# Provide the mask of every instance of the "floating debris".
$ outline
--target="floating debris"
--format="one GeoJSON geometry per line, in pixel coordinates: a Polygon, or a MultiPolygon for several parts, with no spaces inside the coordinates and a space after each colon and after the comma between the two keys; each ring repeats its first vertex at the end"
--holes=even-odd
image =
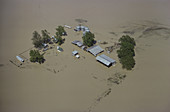
{"type": "Polygon", "coordinates": [[[100,44],[104,44],[104,45],[109,43],[105,41],[104,42],[100,42],[100,44]]]}
{"type": "Polygon", "coordinates": [[[87,20],[83,19],[75,19],[76,22],[80,23],[89,22],[87,20]]]}
{"type": "Polygon", "coordinates": [[[136,31],[123,31],[123,33],[128,34],[129,34],[133,35],[135,32],[136,31]]]}
{"type": "Polygon", "coordinates": [[[109,83],[111,83],[120,84],[122,81],[123,80],[127,77],[126,76],[125,74],[115,73],[114,76],[110,77],[107,79],[109,83]]]}
{"type": "Polygon", "coordinates": [[[0,64],[0,67],[3,67],[4,65],[5,64],[0,64]]]}
{"type": "Polygon", "coordinates": [[[105,50],[109,53],[113,52],[113,50],[118,49],[120,46],[120,44],[115,42],[113,46],[111,46],[105,47],[105,50]]]}

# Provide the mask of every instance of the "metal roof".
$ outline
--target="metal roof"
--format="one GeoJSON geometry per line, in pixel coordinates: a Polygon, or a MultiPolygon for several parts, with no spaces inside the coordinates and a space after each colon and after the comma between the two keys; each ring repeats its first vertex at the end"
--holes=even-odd
{"type": "Polygon", "coordinates": [[[102,63],[106,65],[107,66],[109,66],[115,63],[116,61],[113,59],[103,54],[101,55],[96,57],[96,61],[97,60],[102,63]]]}
{"type": "Polygon", "coordinates": [[[97,54],[98,54],[104,51],[105,50],[100,47],[101,46],[96,45],[94,46],[93,46],[87,49],[87,51],[91,53],[95,56],[97,56],[97,54]]]}
{"type": "Polygon", "coordinates": [[[73,41],[72,44],[74,44],[80,47],[83,46],[83,43],[77,40],[73,41]]]}
{"type": "Polygon", "coordinates": [[[78,51],[73,51],[72,54],[74,55],[78,54],[78,51]]]}
{"type": "Polygon", "coordinates": [[[113,59],[103,54],[99,56],[101,57],[108,61],[112,63],[113,63],[117,62],[113,59]]]}
{"type": "Polygon", "coordinates": [[[96,59],[97,60],[104,64],[108,66],[112,63],[99,56],[97,56],[96,59]]]}
{"type": "Polygon", "coordinates": [[[79,42],[76,43],[76,45],[80,47],[83,46],[83,43],[79,41],[79,42]]]}
{"type": "Polygon", "coordinates": [[[71,43],[76,45],[78,41],[79,42],[81,41],[76,40],[71,43]]]}

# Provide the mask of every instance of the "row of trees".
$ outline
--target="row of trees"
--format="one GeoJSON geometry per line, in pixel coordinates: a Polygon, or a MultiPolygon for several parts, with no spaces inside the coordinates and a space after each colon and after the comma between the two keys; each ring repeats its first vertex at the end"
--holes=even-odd
{"type": "Polygon", "coordinates": [[[135,66],[135,62],[134,58],[135,54],[134,48],[136,44],[134,40],[134,38],[129,37],[131,36],[126,35],[122,36],[119,40],[119,41],[121,45],[120,49],[118,50],[117,51],[120,62],[122,65],[122,67],[128,70],[130,70],[135,66]]]}
{"type": "MultiPolygon", "coordinates": [[[[46,30],[41,30],[42,36],[36,31],[33,32],[33,36],[32,41],[33,39],[33,45],[37,48],[42,48],[43,47],[43,43],[49,43],[51,38],[50,38],[49,34],[51,34],[46,30]]],[[[59,45],[60,45],[64,42],[62,38],[62,36],[63,36],[67,35],[65,29],[64,31],[64,27],[60,26],[59,25],[57,29],[56,27],[56,32],[57,30],[56,35],[55,37],[59,45]]]]}
{"type": "Polygon", "coordinates": [[[33,36],[32,41],[33,39],[33,45],[37,48],[41,48],[43,45],[43,43],[48,43],[50,40],[49,32],[46,30],[41,30],[42,36],[36,31],[33,32],[33,36]]]}
{"type": "Polygon", "coordinates": [[[40,63],[40,64],[44,62],[45,59],[44,58],[43,54],[40,54],[38,50],[30,50],[30,61],[32,62],[36,62],[40,63]]]}

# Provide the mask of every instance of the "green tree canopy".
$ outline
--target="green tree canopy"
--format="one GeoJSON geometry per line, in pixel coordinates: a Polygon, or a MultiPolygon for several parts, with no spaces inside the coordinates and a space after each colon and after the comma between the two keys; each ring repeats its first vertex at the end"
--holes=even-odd
{"type": "Polygon", "coordinates": [[[38,50],[30,50],[30,54],[29,52],[30,56],[30,61],[32,62],[36,62],[40,63],[40,64],[44,62],[44,56],[40,54],[38,50]]]}
{"type": "Polygon", "coordinates": [[[95,38],[94,34],[90,32],[86,32],[84,36],[82,37],[83,39],[83,44],[89,46],[87,47],[93,46],[94,42],[94,38],[95,38]]]}
{"type": "Polygon", "coordinates": [[[134,47],[136,44],[134,38],[132,38],[128,35],[123,35],[119,40],[119,42],[124,43],[124,42],[127,43],[131,43],[134,47]]]}
{"type": "Polygon", "coordinates": [[[136,44],[133,37],[132,39],[130,36],[126,35],[127,36],[122,36],[119,40],[120,43],[121,41],[121,46],[119,50],[117,50],[118,55],[121,65],[122,63],[122,68],[126,68],[127,70],[131,70],[134,66],[135,65],[135,61],[133,57],[135,56],[134,47],[136,44]]]}
{"type": "Polygon", "coordinates": [[[43,40],[41,36],[40,37],[40,33],[39,35],[37,31],[34,31],[33,34],[33,38],[32,38],[34,46],[37,48],[41,48],[42,46],[43,40]]]}
{"type": "Polygon", "coordinates": [[[61,45],[63,42],[63,40],[61,36],[56,36],[54,37],[58,40],[58,44],[61,45]]]}
{"type": "Polygon", "coordinates": [[[57,35],[62,36],[64,35],[62,34],[67,32],[65,31],[63,26],[58,26],[58,28],[56,28],[57,32],[56,35],[59,36],[57,35]]]}
{"type": "Polygon", "coordinates": [[[41,30],[43,41],[44,43],[48,43],[50,40],[49,32],[46,31],[48,30],[41,30]]]}

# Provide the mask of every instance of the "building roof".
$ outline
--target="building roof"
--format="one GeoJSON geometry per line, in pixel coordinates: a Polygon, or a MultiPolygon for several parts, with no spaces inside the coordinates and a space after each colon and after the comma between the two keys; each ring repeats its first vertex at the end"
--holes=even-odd
{"type": "Polygon", "coordinates": [[[106,65],[107,66],[111,65],[111,62],[110,62],[99,56],[98,57],[97,55],[96,60],[106,65]]]}
{"type": "Polygon", "coordinates": [[[115,60],[103,54],[99,56],[103,58],[104,58],[104,59],[109,61],[109,62],[113,63],[117,62],[115,60]]]}
{"type": "Polygon", "coordinates": [[[76,43],[76,45],[80,47],[83,46],[83,43],[79,41],[79,42],[76,43]]]}
{"type": "Polygon", "coordinates": [[[93,46],[87,49],[87,51],[91,53],[95,56],[97,56],[97,54],[98,54],[104,51],[105,50],[100,47],[101,46],[96,45],[94,46],[93,46]]]}
{"type": "Polygon", "coordinates": [[[73,51],[72,54],[74,55],[78,54],[78,51],[73,51]]]}
{"type": "Polygon", "coordinates": [[[75,46],[77,42],[78,42],[80,41],[76,40],[71,42],[73,43],[71,44],[75,44],[75,46]]]}
{"type": "Polygon", "coordinates": [[[101,55],[96,57],[96,61],[97,60],[102,63],[106,65],[107,66],[109,66],[115,63],[116,61],[113,59],[103,54],[101,55]]]}
{"type": "Polygon", "coordinates": [[[72,42],[72,44],[77,45],[79,47],[83,46],[83,43],[77,40],[76,40],[72,42]]]}

